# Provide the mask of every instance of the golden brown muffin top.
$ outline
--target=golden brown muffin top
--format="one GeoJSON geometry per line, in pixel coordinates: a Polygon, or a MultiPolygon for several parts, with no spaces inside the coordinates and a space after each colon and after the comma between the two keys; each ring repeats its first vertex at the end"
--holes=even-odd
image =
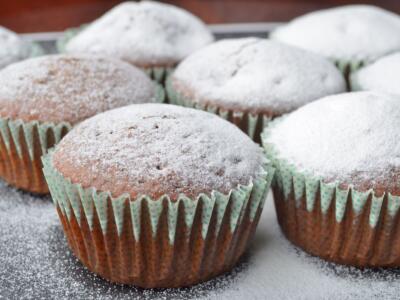
{"type": "Polygon", "coordinates": [[[74,55],[50,55],[30,59],[13,64],[0,71],[0,116],[4,118],[19,119],[27,121],[52,122],[56,123],[67,122],[75,124],[100,112],[129,104],[151,102],[155,102],[155,85],[143,72],[127,63],[114,59],[96,56],[74,55]]]}
{"type": "Polygon", "coordinates": [[[247,185],[250,181],[260,175],[264,158],[261,148],[235,126],[213,114],[197,110],[172,105],[158,104],[143,104],[129,106],[102,113],[79,124],[58,144],[52,158],[55,168],[65,177],[76,183],[80,183],[84,187],[93,187],[101,191],[110,191],[114,197],[128,192],[133,198],[139,195],[149,195],[154,199],[166,194],[175,200],[181,192],[194,199],[200,193],[210,194],[214,190],[227,193],[239,184],[247,185]]]}

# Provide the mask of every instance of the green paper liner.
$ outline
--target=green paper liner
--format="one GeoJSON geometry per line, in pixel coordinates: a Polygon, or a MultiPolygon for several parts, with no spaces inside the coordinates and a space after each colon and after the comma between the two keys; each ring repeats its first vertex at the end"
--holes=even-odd
{"type": "Polygon", "coordinates": [[[0,118],[0,177],[10,184],[26,191],[42,194],[48,193],[48,189],[42,171],[41,156],[61,140],[61,138],[71,129],[71,125],[67,123],[53,124],[55,123],[40,123],[36,121],[28,122],[24,122],[20,120],[11,120],[7,118],[0,118]]]}
{"type": "MultiPolygon", "coordinates": [[[[148,68],[138,67],[141,69],[153,80],[160,84],[164,85],[166,80],[171,73],[174,69],[174,67],[146,67],[148,68]]],[[[68,42],[85,28],[89,24],[85,24],[81,26],[76,28],[71,28],[64,31],[64,35],[56,41],[56,47],[59,53],[64,53],[66,46],[68,42]]]]}
{"type": "Polygon", "coordinates": [[[45,53],[44,49],[43,49],[39,43],[35,42],[30,42],[30,53],[29,57],[36,57],[44,55],[45,53]]]}
{"type": "Polygon", "coordinates": [[[178,287],[188,286],[207,280],[232,268],[245,250],[256,228],[273,175],[274,169],[265,164],[262,174],[257,179],[245,186],[240,185],[225,195],[214,190],[210,195],[200,194],[194,200],[182,194],[173,202],[166,194],[155,200],[143,194],[132,200],[128,193],[114,198],[110,192],[99,191],[94,188],[85,188],[78,184],[73,183],[58,172],[52,164],[52,152],[43,157],[44,172],[70,247],[73,252],[88,269],[109,281],[140,286],[145,288],[178,287]]]}
{"type": "Polygon", "coordinates": [[[322,178],[298,170],[286,160],[280,157],[274,145],[268,142],[271,129],[283,118],[273,122],[267,127],[262,135],[263,145],[267,155],[276,171],[272,186],[278,221],[283,232],[290,241],[307,252],[333,262],[361,267],[400,267],[400,219],[399,215],[400,197],[387,192],[382,195],[377,195],[373,189],[366,191],[360,191],[350,185],[345,189],[337,182],[325,183],[322,178]]]}
{"type": "Polygon", "coordinates": [[[335,65],[342,73],[346,81],[348,91],[349,90],[351,90],[351,74],[362,68],[367,62],[363,60],[358,60],[348,61],[336,59],[331,59],[331,60],[335,65]]]}
{"type": "Polygon", "coordinates": [[[366,63],[365,61],[361,60],[362,61],[357,60],[351,61],[338,60],[332,59],[333,62],[336,66],[343,74],[347,79],[351,73],[356,71],[363,67],[366,63]]]}
{"type": "Polygon", "coordinates": [[[260,143],[261,141],[260,135],[264,127],[272,120],[272,116],[264,114],[254,114],[249,112],[237,111],[222,108],[212,104],[205,104],[197,103],[187,98],[174,89],[172,82],[172,78],[173,77],[169,76],[166,82],[166,86],[165,87],[169,103],[182,106],[203,110],[208,112],[213,113],[234,124],[240,128],[244,132],[257,143],[260,143]]]}

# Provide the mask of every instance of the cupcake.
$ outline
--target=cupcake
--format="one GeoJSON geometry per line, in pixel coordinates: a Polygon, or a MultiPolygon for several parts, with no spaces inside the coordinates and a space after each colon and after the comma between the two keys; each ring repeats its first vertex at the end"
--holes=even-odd
{"type": "Polygon", "coordinates": [[[376,62],[361,69],[351,75],[351,86],[352,90],[371,90],[385,92],[400,95],[400,86],[399,82],[400,74],[400,53],[396,53],[391,55],[384,57],[376,61],[376,62]]]}
{"type": "Polygon", "coordinates": [[[400,267],[400,224],[399,220],[400,192],[400,143],[400,113],[399,98],[389,94],[374,92],[354,92],[346,94],[330,96],[307,105],[287,116],[275,121],[268,126],[263,134],[263,144],[267,154],[276,170],[276,175],[272,186],[279,223],[283,232],[289,240],[307,252],[333,262],[360,267],[400,267]]]}
{"type": "Polygon", "coordinates": [[[35,56],[35,54],[40,54],[39,52],[38,46],[34,46],[24,41],[15,33],[1,26],[0,27],[0,45],[1,43],[0,52],[0,69],[10,64],[27,58],[30,56],[35,56]]]}
{"type": "Polygon", "coordinates": [[[35,193],[47,193],[48,189],[43,177],[40,157],[52,147],[76,124],[89,117],[109,109],[129,104],[157,101],[161,96],[154,83],[142,72],[136,68],[122,61],[94,56],[70,55],[55,55],[34,58],[13,64],[0,71],[0,177],[16,187],[35,193]]]}
{"type": "Polygon", "coordinates": [[[346,74],[387,54],[400,50],[400,17],[395,14],[377,7],[368,5],[349,5],[310,13],[297,18],[273,32],[271,38],[318,53],[334,61],[339,68],[346,74]]]}
{"type": "Polygon", "coordinates": [[[199,283],[231,269],[243,253],[255,230],[273,173],[266,160],[260,147],[234,126],[215,115],[193,109],[163,104],[140,104],[112,110],[98,115],[83,122],[72,130],[50,153],[43,158],[45,175],[68,241],[73,252],[87,268],[109,281],[135,285],[146,288],[181,287],[199,283]]]}
{"type": "Polygon", "coordinates": [[[115,7],[74,36],[63,46],[63,42],[60,43],[62,51],[69,53],[81,53],[102,54],[122,59],[143,69],[155,80],[163,82],[167,74],[175,65],[192,52],[212,42],[214,38],[203,22],[195,16],[184,10],[174,6],[151,1],[142,1],[140,2],[125,2],[115,7]]]}
{"type": "Polygon", "coordinates": [[[234,123],[256,141],[260,141],[260,134],[262,129],[270,119],[292,111],[305,104],[327,95],[344,92],[346,88],[345,81],[342,75],[331,62],[319,56],[300,49],[264,39],[256,38],[242,38],[238,39],[228,39],[217,42],[202,49],[191,55],[180,64],[169,78],[166,85],[169,101],[172,103],[202,109],[213,112],[234,123]]]}

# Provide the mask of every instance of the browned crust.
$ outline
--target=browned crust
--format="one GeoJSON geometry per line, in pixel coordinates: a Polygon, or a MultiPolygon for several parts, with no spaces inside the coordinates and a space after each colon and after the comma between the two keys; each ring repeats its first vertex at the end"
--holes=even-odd
{"type": "Polygon", "coordinates": [[[312,212],[307,211],[305,195],[300,201],[300,206],[296,207],[293,190],[286,201],[284,198],[283,191],[275,186],[273,191],[278,221],[285,236],[294,244],[309,253],[335,263],[360,267],[400,267],[400,213],[393,218],[387,213],[387,196],[385,196],[377,225],[373,229],[369,223],[369,216],[372,198],[370,196],[360,214],[356,215],[352,208],[352,198],[349,194],[345,214],[341,223],[337,222],[335,216],[335,201],[333,200],[326,214],[322,214],[320,199],[318,195],[312,212]]]}
{"type": "MultiPolygon", "coordinates": [[[[48,187],[43,174],[42,167],[41,156],[43,155],[40,143],[37,127],[35,125],[33,132],[34,149],[33,154],[33,160],[30,159],[28,147],[25,141],[24,135],[22,130],[19,131],[19,140],[22,147],[22,153],[21,158],[18,154],[16,146],[11,137],[11,132],[8,130],[10,138],[10,150],[8,150],[2,135],[0,133],[0,177],[10,184],[20,189],[30,192],[40,194],[45,194],[49,193],[48,187]]],[[[47,150],[55,145],[55,138],[51,130],[48,130],[47,135],[47,150]]],[[[62,135],[67,133],[65,129],[62,135]]]]}
{"type": "Polygon", "coordinates": [[[134,285],[145,288],[167,288],[188,286],[202,282],[232,269],[245,250],[255,231],[262,209],[257,210],[256,218],[251,222],[249,218],[249,210],[246,211],[242,222],[232,234],[229,223],[230,207],[228,206],[220,231],[216,235],[216,215],[213,213],[207,237],[203,239],[201,232],[201,217],[202,211],[201,204],[197,207],[191,233],[187,227],[184,218],[184,206],[180,206],[174,245],[169,244],[167,217],[167,205],[165,201],[158,226],[157,234],[153,238],[147,205],[143,202],[141,214],[141,232],[140,239],[136,241],[133,234],[129,204],[125,203],[123,228],[119,237],[112,213],[112,207],[110,199],[108,199],[108,220],[107,233],[103,233],[95,210],[92,231],[88,224],[82,208],[81,209],[81,227],[72,211],[70,221],[57,206],[57,210],[69,245],[73,252],[86,267],[91,271],[112,282],[134,285]]]}

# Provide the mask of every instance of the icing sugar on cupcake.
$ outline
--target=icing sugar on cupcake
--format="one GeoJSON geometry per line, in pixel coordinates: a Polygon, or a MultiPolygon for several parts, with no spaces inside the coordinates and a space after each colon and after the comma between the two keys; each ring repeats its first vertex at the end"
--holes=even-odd
{"type": "Polygon", "coordinates": [[[396,189],[400,188],[398,181],[400,166],[400,145],[397,141],[400,137],[400,109],[398,97],[376,92],[356,92],[328,97],[303,107],[290,115],[272,129],[268,141],[274,145],[280,158],[285,159],[299,169],[329,181],[336,181],[348,184],[352,184],[356,187],[366,189],[377,187],[384,190],[396,189]]]}
{"type": "Polygon", "coordinates": [[[390,53],[400,50],[400,17],[393,13],[374,6],[366,5],[349,5],[330,9],[313,12],[297,18],[278,29],[271,36],[272,38],[290,44],[310,50],[330,58],[336,61],[355,62],[368,62],[390,53]]]}
{"type": "Polygon", "coordinates": [[[171,5],[150,1],[143,1],[139,2],[126,2],[119,5],[91,24],[67,43],[66,48],[67,53],[93,53],[109,55],[126,61],[143,68],[156,67],[171,67],[194,51],[213,41],[213,37],[201,20],[183,9],[171,5]]]}
{"type": "Polygon", "coordinates": [[[400,86],[399,82],[400,74],[400,53],[396,53],[391,55],[384,57],[376,61],[376,62],[361,69],[351,75],[351,84],[353,90],[372,90],[390,93],[400,95],[400,86]]]}
{"type": "Polygon", "coordinates": [[[96,56],[80,55],[53,55],[29,59],[9,66],[0,72],[0,116],[4,118],[19,119],[26,121],[55,122],[67,122],[75,124],[97,113],[113,108],[129,104],[155,101],[155,95],[156,87],[143,72],[128,64],[119,60],[96,56]]]}
{"type": "Polygon", "coordinates": [[[192,198],[200,193],[210,194],[213,189],[225,193],[239,184],[247,185],[258,174],[264,158],[260,148],[238,129],[214,115],[205,112],[169,105],[149,104],[130,106],[100,114],[81,124],[61,141],[54,155],[54,166],[66,177],[87,187],[93,186],[100,190],[111,191],[113,195],[118,196],[126,192],[131,192],[132,197],[143,194],[158,198],[165,193],[176,199],[181,192],[192,198]],[[106,179],[102,174],[110,174],[106,179]]]}
{"type": "Polygon", "coordinates": [[[0,26],[0,69],[12,63],[19,61],[28,57],[30,53],[30,49],[29,45],[22,40],[17,34],[5,28],[0,26]]]}

